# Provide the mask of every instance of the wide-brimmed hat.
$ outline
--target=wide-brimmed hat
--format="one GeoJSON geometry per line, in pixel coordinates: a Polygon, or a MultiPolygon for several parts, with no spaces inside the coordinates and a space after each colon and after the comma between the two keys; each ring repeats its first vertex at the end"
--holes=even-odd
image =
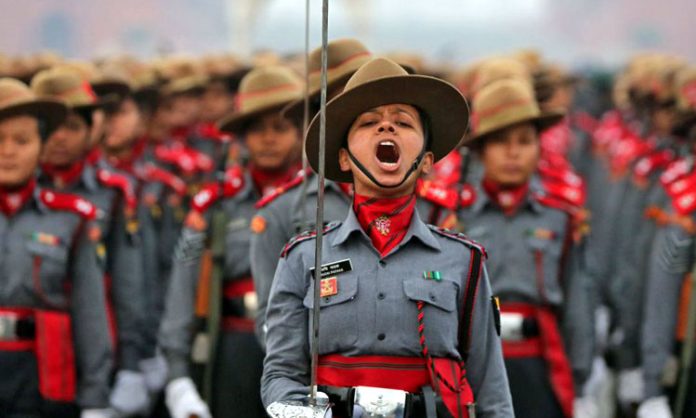
{"type": "MultiPolygon", "coordinates": [[[[410,75],[400,66],[387,58],[374,58],[362,66],[348,81],[343,92],[328,103],[326,109],[326,178],[341,182],[352,182],[352,173],[339,170],[338,160],[339,150],[345,146],[349,129],[357,117],[364,112],[379,106],[391,104],[406,104],[414,106],[427,116],[429,124],[429,149],[434,155],[435,161],[444,157],[460,143],[466,132],[468,125],[469,109],[466,101],[459,91],[451,84],[435,77],[420,75],[410,75]]],[[[319,114],[310,123],[306,138],[306,152],[310,165],[317,171],[318,165],[319,114]]]]}
{"type": "Polygon", "coordinates": [[[36,117],[43,126],[43,139],[47,138],[54,130],[62,124],[66,117],[68,111],[66,106],[61,102],[57,100],[47,99],[38,99],[29,87],[20,81],[12,78],[0,78],[0,120],[21,115],[28,115],[36,117]]]}
{"type": "Polygon", "coordinates": [[[696,112],[696,65],[682,69],[676,77],[675,86],[678,110],[687,111],[696,112]]]}
{"type": "MultiPolygon", "coordinates": [[[[327,46],[327,89],[331,91],[334,87],[346,82],[362,65],[371,59],[371,53],[359,40],[347,38],[345,39],[340,39],[329,42],[327,46]]],[[[317,48],[310,53],[308,58],[309,62],[308,73],[308,92],[310,101],[316,101],[321,91],[321,48],[317,48]]],[[[304,107],[304,99],[302,98],[289,104],[282,112],[289,117],[298,118],[302,115],[304,107]]]]}
{"type": "Polygon", "coordinates": [[[472,107],[472,131],[466,142],[467,146],[477,142],[486,136],[511,126],[525,122],[532,122],[540,132],[560,122],[564,115],[563,111],[541,111],[530,84],[518,79],[503,79],[490,84],[479,91],[474,97],[472,107]]]}
{"type": "Polygon", "coordinates": [[[269,66],[255,69],[248,73],[241,81],[237,98],[236,111],[218,123],[221,130],[229,132],[240,132],[250,120],[262,114],[280,110],[289,103],[301,97],[303,90],[303,86],[298,76],[287,67],[279,66],[269,66]]]}
{"type": "Polygon", "coordinates": [[[130,81],[129,74],[125,65],[119,62],[111,62],[101,67],[99,75],[92,79],[90,83],[95,93],[101,98],[111,98],[115,97],[119,101],[131,95],[133,91],[130,81]]]}
{"type": "Polygon", "coordinates": [[[101,108],[110,101],[100,99],[86,79],[81,78],[80,74],[68,67],[59,66],[37,73],[31,81],[31,88],[36,95],[41,98],[48,98],[62,101],[71,109],[82,114],[89,114],[95,110],[101,108]]]}

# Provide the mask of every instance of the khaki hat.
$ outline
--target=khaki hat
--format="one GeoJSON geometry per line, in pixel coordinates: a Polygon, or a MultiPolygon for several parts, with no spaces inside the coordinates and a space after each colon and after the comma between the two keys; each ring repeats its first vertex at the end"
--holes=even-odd
{"type": "Polygon", "coordinates": [[[484,137],[498,131],[522,122],[530,122],[536,125],[541,132],[561,121],[564,116],[563,112],[542,112],[537,102],[531,84],[515,79],[507,79],[498,81],[487,86],[478,92],[474,98],[472,108],[472,135],[466,140],[467,146],[479,141],[484,137]]]}
{"type": "Polygon", "coordinates": [[[108,63],[101,67],[99,75],[91,80],[91,85],[96,94],[102,98],[115,97],[120,101],[132,94],[133,90],[130,81],[130,77],[125,62],[119,62],[115,61],[108,63]]]}
{"type": "MultiPolygon", "coordinates": [[[[328,103],[326,109],[326,179],[342,182],[352,182],[352,174],[339,170],[338,159],[339,150],[345,145],[349,128],[360,114],[370,109],[383,105],[404,103],[416,107],[429,118],[429,149],[434,155],[436,161],[442,158],[455,148],[462,141],[468,126],[469,109],[466,100],[453,85],[435,77],[420,75],[410,75],[398,64],[385,58],[374,58],[362,66],[348,81],[343,92],[328,103]]],[[[313,169],[318,170],[319,115],[315,115],[309,127],[306,138],[306,152],[309,162],[313,169]]]]}
{"type": "Polygon", "coordinates": [[[288,68],[283,66],[267,66],[254,69],[242,79],[237,97],[237,108],[234,113],[220,121],[220,129],[229,132],[239,132],[252,119],[262,114],[280,110],[289,103],[301,97],[303,90],[303,86],[298,76],[288,68]]]}
{"type": "Polygon", "coordinates": [[[571,87],[577,85],[581,80],[580,78],[558,64],[553,64],[547,63],[539,66],[537,70],[533,74],[533,81],[535,92],[537,99],[541,104],[551,99],[556,89],[567,86],[571,87]]]}
{"type": "Polygon", "coordinates": [[[509,57],[498,57],[486,59],[477,66],[476,72],[471,89],[471,94],[474,95],[480,90],[490,84],[503,79],[519,79],[531,83],[532,77],[528,67],[521,61],[517,59],[509,57]]]}
{"type": "Polygon", "coordinates": [[[58,127],[62,124],[67,115],[67,108],[62,102],[50,99],[38,99],[29,87],[20,81],[12,78],[0,78],[0,120],[20,115],[31,115],[43,122],[44,126],[42,138],[46,138],[58,127]]]}
{"type": "MultiPolygon", "coordinates": [[[[357,70],[371,58],[371,53],[359,40],[346,38],[332,41],[327,44],[327,89],[330,90],[341,84],[346,82],[357,70]]],[[[309,61],[308,92],[310,102],[318,99],[321,91],[321,48],[317,48],[309,54],[309,61]]],[[[289,117],[297,118],[301,117],[304,107],[304,98],[300,99],[289,104],[282,112],[289,117]]]]}
{"type": "Polygon", "coordinates": [[[92,88],[88,81],[82,79],[79,74],[70,68],[61,66],[42,71],[35,75],[31,82],[31,88],[38,97],[61,100],[70,108],[76,111],[88,113],[104,106],[105,102],[100,100],[92,88]]]}

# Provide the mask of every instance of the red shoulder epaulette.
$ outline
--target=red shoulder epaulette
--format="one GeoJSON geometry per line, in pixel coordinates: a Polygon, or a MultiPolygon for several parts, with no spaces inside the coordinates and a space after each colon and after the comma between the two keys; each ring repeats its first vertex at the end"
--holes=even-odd
{"type": "Polygon", "coordinates": [[[209,123],[205,123],[203,124],[199,124],[196,128],[196,134],[201,137],[207,139],[213,140],[224,143],[228,142],[233,138],[230,134],[220,131],[217,125],[209,123]]]}
{"type": "Polygon", "coordinates": [[[677,180],[667,184],[663,184],[663,187],[669,197],[675,198],[691,190],[696,190],[696,172],[682,177],[677,180]]]}
{"type": "Polygon", "coordinates": [[[662,173],[660,177],[660,181],[664,187],[666,187],[675,182],[681,179],[690,173],[694,167],[692,158],[681,158],[674,161],[667,166],[666,170],[662,173]]]}
{"type": "Polygon", "coordinates": [[[459,150],[455,149],[444,157],[433,166],[434,176],[437,183],[447,187],[451,187],[459,183],[461,175],[461,170],[463,162],[463,158],[459,150]]]}
{"type": "Polygon", "coordinates": [[[570,165],[567,161],[559,159],[551,160],[545,158],[539,161],[538,168],[539,175],[546,180],[564,184],[572,188],[584,188],[584,183],[582,177],[575,173],[570,165]]]}
{"type": "Polygon", "coordinates": [[[463,208],[469,207],[475,202],[477,197],[476,190],[472,185],[467,183],[462,185],[459,194],[459,206],[463,208]]]}
{"type": "Polygon", "coordinates": [[[85,220],[93,220],[96,216],[96,207],[89,201],[81,197],[76,195],[56,192],[48,190],[40,190],[40,199],[46,206],[53,210],[73,212],[81,217],[85,220]]]}
{"type": "Polygon", "coordinates": [[[169,171],[150,163],[149,163],[144,166],[143,173],[143,180],[148,181],[157,181],[163,183],[171,189],[177,194],[181,196],[185,196],[187,192],[187,187],[185,182],[177,176],[169,171]]]}
{"type": "Polygon", "coordinates": [[[543,205],[552,208],[563,211],[569,216],[573,240],[578,243],[589,231],[588,220],[588,212],[584,207],[586,196],[584,187],[576,188],[563,184],[551,182],[542,182],[544,190],[542,192],[533,194],[536,200],[543,205]]]}
{"type": "Polygon", "coordinates": [[[633,179],[637,184],[643,184],[648,181],[648,177],[657,170],[663,168],[668,167],[671,162],[675,160],[676,154],[671,150],[667,149],[665,150],[657,151],[650,153],[650,154],[639,159],[634,168],[633,179]]]}
{"type": "Polygon", "coordinates": [[[485,248],[480,244],[468,238],[465,234],[447,229],[440,227],[432,225],[428,225],[431,230],[447,238],[460,242],[464,244],[468,247],[478,250],[483,255],[484,259],[487,258],[487,254],[485,248]]]}
{"type": "Polygon", "coordinates": [[[160,145],[155,148],[155,157],[163,162],[174,165],[180,170],[186,174],[193,174],[198,171],[203,172],[211,172],[214,168],[213,162],[209,157],[203,153],[193,149],[185,147],[171,147],[160,145]]]}
{"type": "Polygon", "coordinates": [[[99,182],[108,187],[118,189],[122,194],[124,196],[126,208],[134,214],[137,207],[137,199],[131,182],[126,176],[119,173],[113,172],[103,169],[97,169],[97,178],[99,182]]]}
{"type": "Polygon", "coordinates": [[[678,214],[683,215],[688,215],[692,213],[696,208],[696,190],[687,190],[687,191],[672,198],[672,205],[674,209],[678,214]]]}
{"type": "Polygon", "coordinates": [[[536,194],[542,204],[553,201],[557,201],[576,208],[581,208],[585,205],[586,197],[586,193],[584,185],[576,186],[561,182],[551,181],[547,179],[542,179],[542,183],[544,190],[544,194],[536,194]]]}
{"type": "MultiPolygon", "coordinates": [[[[284,247],[281,253],[281,258],[285,258],[291,249],[295,247],[300,243],[308,240],[314,238],[317,234],[316,230],[310,230],[297,235],[290,239],[284,247]]],[[[323,230],[323,233],[326,233],[335,229],[341,225],[341,222],[335,221],[336,222],[331,222],[326,225],[323,230]]]]}
{"type": "Polygon", "coordinates": [[[292,179],[286,183],[282,185],[277,187],[273,192],[269,193],[258,201],[255,205],[255,209],[260,209],[266,206],[283,194],[292,189],[293,189],[301,184],[306,176],[311,172],[309,168],[306,170],[300,170],[296,176],[292,179]]]}
{"type": "Polygon", "coordinates": [[[456,210],[458,206],[458,194],[455,189],[446,187],[429,180],[417,181],[416,192],[418,197],[445,208],[451,210],[456,210]]]}
{"type": "Polygon", "coordinates": [[[222,184],[218,182],[211,182],[203,186],[201,190],[192,197],[191,204],[191,209],[203,214],[214,203],[221,198],[230,198],[235,196],[243,188],[245,184],[243,171],[241,167],[236,166],[228,169],[225,173],[224,180],[222,184]]]}

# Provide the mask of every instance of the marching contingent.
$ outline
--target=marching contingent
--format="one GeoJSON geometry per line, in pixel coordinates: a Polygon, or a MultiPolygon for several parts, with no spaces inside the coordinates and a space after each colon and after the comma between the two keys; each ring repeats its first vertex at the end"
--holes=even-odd
{"type": "Polygon", "coordinates": [[[80,62],[48,54],[0,58],[0,403],[0,418],[240,417],[667,418],[696,417],[696,272],[696,66],[681,57],[660,53],[639,53],[613,74],[574,73],[532,50],[496,55],[457,68],[429,66],[415,54],[378,55],[357,39],[335,39],[305,55],[283,57],[266,51],[245,62],[230,54],[160,57],[147,62],[123,55],[80,62]]]}

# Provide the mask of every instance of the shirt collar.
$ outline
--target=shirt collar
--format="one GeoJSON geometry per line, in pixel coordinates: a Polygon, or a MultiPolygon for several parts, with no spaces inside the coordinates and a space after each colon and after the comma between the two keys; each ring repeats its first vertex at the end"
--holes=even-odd
{"type": "MultiPolygon", "coordinates": [[[[413,238],[417,239],[425,245],[439,251],[441,250],[441,246],[431,231],[421,219],[416,208],[413,214],[409,228],[401,243],[389,253],[392,253],[408,243],[413,238]]],[[[347,217],[338,229],[333,237],[332,246],[335,247],[345,243],[352,234],[357,233],[362,235],[362,239],[365,239],[369,243],[371,243],[370,239],[362,229],[356,216],[353,210],[349,208],[347,217]]]]}
{"type": "MultiPolygon", "coordinates": [[[[521,211],[527,208],[531,208],[534,212],[538,213],[542,211],[543,207],[534,196],[536,194],[543,193],[544,189],[540,178],[535,174],[529,181],[529,192],[525,198],[526,202],[518,209],[521,211]]],[[[476,194],[476,199],[471,208],[471,212],[477,214],[483,211],[486,207],[494,205],[493,203],[488,195],[483,188],[480,181],[472,186],[474,186],[476,194]]]]}

